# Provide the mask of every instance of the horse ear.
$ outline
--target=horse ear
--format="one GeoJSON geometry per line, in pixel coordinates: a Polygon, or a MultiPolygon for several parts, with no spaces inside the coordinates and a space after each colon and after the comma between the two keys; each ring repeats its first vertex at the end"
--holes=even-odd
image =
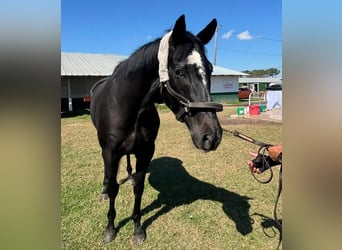
{"type": "Polygon", "coordinates": [[[214,34],[216,30],[217,26],[217,20],[214,18],[204,29],[197,34],[197,37],[201,40],[203,44],[207,44],[210,41],[214,34]]]}
{"type": "Polygon", "coordinates": [[[183,41],[184,40],[184,36],[186,31],[185,16],[186,15],[181,15],[177,20],[174,26],[171,38],[175,43],[179,43],[183,41]]]}

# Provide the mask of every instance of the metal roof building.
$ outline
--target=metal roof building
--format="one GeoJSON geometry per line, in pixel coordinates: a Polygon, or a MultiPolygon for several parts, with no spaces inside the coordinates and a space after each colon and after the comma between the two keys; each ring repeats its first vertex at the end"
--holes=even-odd
{"type": "MultiPolygon", "coordinates": [[[[61,76],[106,76],[111,75],[114,69],[119,63],[119,62],[128,58],[129,57],[110,54],[99,54],[81,53],[61,52],[61,76]]],[[[234,70],[214,65],[212,75],[218,76],[219,75],[223,76],[226,75],[247,76],[248,74],[234,70]]]]}
{"type": "Polygon", "coordinates": [[[61,76],[104,76],[111,75],[114,69],[119,63],[121,61],[128,57],[109,54],[100,54],[78,53],[73,53],[61,52],[61,76]]]}
{"type": "Polygon", "coordinates": [[[248,76],[248,74],[238,71],[222,67],[214,65],[213,64],[213,69],[212,76],[228,76],[226,75],[235,76],[248,76]]]}
{"type": "MultiPolygon", "coordinates": [[[[73,106],[84,107],[89,106],[90,97],[90,89],[97,81],[112,74],[116,66],[123,60],[127,59],[129,57],[124,56],[109,54],[74,53],[72,52],[62,52],[61,55],[61,107],[62,111],[73,111],[73,106]]],[[[249,75],[241,72],[214,65],[213,68],[211,90],[212,97],[216,101],[221,101],[227,98],[237,98],[237,94],[239,85],[239,77],[249,75]]]]}
{"type": "Polygon", "coordinates": [[[264,78],[253,78],[241,77],[243,78],[239,78],[239,83],[247,83],[245,84],[250,83],[269,83],[282,84],[282,80],[279,78],[274,78],[270,77],[264,78]]]}

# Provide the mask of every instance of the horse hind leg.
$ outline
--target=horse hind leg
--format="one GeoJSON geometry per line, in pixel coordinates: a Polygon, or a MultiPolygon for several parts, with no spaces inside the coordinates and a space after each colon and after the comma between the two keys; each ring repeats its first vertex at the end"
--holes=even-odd
{"type": "Polygon", "coordinates": [[[127,179],[128,183],[129,183],[134,186],[136,184],[135,180],[135,176],[136,175],[132,174],[132,167],[130,159],[130,154],[127,154],[127,169],[128,175],[127,179]]]}
{"type": "Polygon", "coordinates": [[[125,183],[126,181],[132,185],[134,186],[135,184],[135,174],[132,174],[132,167],[130,158],[130,154],[127,154],[126,156],[127,162],[126,171],[127,169],[128,177],[125,178],[119,181],[119,185],[121,185],[125,183]]]}
{"type": "Polygon", "coordinates": [[[100,202],[104,201],[105,200],[109,199],[108,192],[109,179],[105,168],[104,166],[104,175],[103,186],[103,190],[100,197],[100,202]]]}
{"type": "Polygon", "coordinates": [[[141,225],[141,204],[142,196],[144,189],[144,184],[146,172],[150,162],[154,153],[154,144],[146,148],[142,151],[136,154],[137,158],[136,166],[135,183],[136,183],[133,188],[135,198],[133,212],[132,217],[134,224],[134,232],[133,239],[136,244],[142,244],[146,238],[146,234],[144,230],[141,225]]]}

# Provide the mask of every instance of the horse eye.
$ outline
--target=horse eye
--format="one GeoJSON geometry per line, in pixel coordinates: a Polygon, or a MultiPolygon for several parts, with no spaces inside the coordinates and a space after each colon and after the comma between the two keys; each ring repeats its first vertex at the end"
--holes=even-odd
{"type": "Polygon", "coordinates": [[[177,78],[178,77],[185,75],[184,74],[183,70],[179,69],[176,69],[175,73],[177,78]]]}

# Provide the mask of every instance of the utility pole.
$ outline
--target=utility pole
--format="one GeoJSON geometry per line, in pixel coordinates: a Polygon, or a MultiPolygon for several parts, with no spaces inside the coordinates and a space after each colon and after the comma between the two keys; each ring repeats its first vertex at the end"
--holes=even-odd
{"type": "Polygon", "coordinates": [[[217,44],[218,30],[220,26],[221,28],[221,25],[217,25],[216,27],[215,34],[214,50],[214,57],[213,64],[216,65],[216,56],[217,48],[217,44]]]}

